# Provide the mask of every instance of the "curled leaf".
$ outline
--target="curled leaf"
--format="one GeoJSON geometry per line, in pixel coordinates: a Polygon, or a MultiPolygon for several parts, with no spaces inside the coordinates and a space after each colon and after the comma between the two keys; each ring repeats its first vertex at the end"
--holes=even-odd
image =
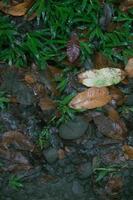
{"type": "Polygon", "coordinates": [[[116,68],[103,68],[99,70],[89,70],[82,73],[78,75],[79,81],[80,82],[84,85],[88,87],[101,87],[113,85],[117,84],[122,80],[125,78],[125,72],[123,70],[116,68]]]}
{"type": "Polygon", "coordinates": [[[80,51],[79,42],[78,37],[76,33],[72,33],[72,35],[70,41],[68,42],[67,49],[67,55],[70,63],[72,63],[78,58],[80,51]]]}
{"type": "Polygon", "coordinates": [[[70,107],[74,109],[92,109],[97,107],[101,107],[105,105],[111,100],[111,95],[110,97],[109,92],[107,88],[103,87],[101,88],[90,88],[76,95],[69,104],[70,107]]]}

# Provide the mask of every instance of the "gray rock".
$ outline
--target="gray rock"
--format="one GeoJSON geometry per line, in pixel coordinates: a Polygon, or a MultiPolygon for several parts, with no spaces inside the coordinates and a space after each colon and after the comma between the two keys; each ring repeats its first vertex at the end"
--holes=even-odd
{"type": "Polygon", "coordinates": [[[88,126],[88,122],[87,122],[81,117],[75,117],[73,120],[69,121],[66,123],[61,125],[59,129],[59,136],[64,139],[69,140],[77,139],[81,137],[86,131],[88,126]]]}
{"type": "Polygon", "coordinates": [[[53,148],[50,148],[46,150],[43,152],[43,154],[45,157],[46,161],[50,164],[54,163],[58,158],[58,153],[57,149],[53,148]]]}
{"type": "Polygon", "coordinates": [[[75,194],[73,195],[81,196],[83,194],[84,190],[82,186],[78,181],[74,180],[73,183],[72,188],[72,192],[75,194]]]}
{"type": "Polygon", "coordinates": [[[91,162],[85,162],[87,163],[83,163],[80,167],[79,176],[79,178],[84,179],[90,177],[90,176],[93,172],[92,166],[91,162]]]}
{"type": "Polygon", "coordinates": [[[126,100],[125,104],[129,106],[133,106],[133,94],[127,96],[127,100],[126,100]]]}

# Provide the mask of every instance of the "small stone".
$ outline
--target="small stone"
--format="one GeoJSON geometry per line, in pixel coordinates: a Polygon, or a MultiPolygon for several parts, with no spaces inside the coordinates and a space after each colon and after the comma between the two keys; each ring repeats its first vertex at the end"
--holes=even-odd
{"type": "Polygon", "coordinates": [[[133,106],[133,94],[129,95],[128,94],[126,102],[124,103],[128,106],[133,106]]]}
{"type": "Polygon", "coordinates": [[[80,183],[79,182],[75,180],[74,182],[73,180],[72,191],[74,194],[74,195],[78,195],[79,196],[83,194],[84,190],[80,183]]]}
{"type": "Polygon", "coordinates": [[[86,131],[88,127],[88,122],[87,122],[81,117],[75,117],[73,120],[69,121],[64,124],[61,125],[59,129],[59,136],[64,139],[69,140],[77,139],[81,137],[86,131]]]}
{"type": "Polygon", "coordinates": [[[54,163],[58,158],[58,153],[57,149],[53,148],[50,148],[46,150],[43,152],[43,154],[45,157],[46,161],[50,164],[54,163]]]}
{"type": "Polygon", "coordinates": [[[87,163],[83,163],[80,167],[79,174],[79,178],[84,179],[90,177],[90,176],[93,172],[92,166],[91,162],[85,162],[87,163]]]}

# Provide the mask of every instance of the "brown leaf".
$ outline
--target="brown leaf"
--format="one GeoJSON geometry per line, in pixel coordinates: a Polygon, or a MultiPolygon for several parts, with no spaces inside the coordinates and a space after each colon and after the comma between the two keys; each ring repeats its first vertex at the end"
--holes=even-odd
{"type": "Polygon", "coordinates": [[[52,99],[48,98],[50,97],[45,96],[45,97],[40,98],[39,105],[42,111],[47,111],[55,109],[55,104],[52,99]]]}
{"type": "Polygon", "coordinates": [[[69,62],[72,63],[76,60],[77,60],[78,56],[79,58],[80,51],[79,40],[77,35],[74,31],[74,34],[73,32],[70,40],[68,43],[67,48],[67,54],[69,62]]]}
{"type": "Polygon", "coordinates": [[[13,16],[21,16],[25,15],[28,10],[32,5],[34,1],[35,0],[27,0],[23,2],[16,5],[5,5],[1,0],[0,3],[0,10],[5,13],[13,16]]]}
{"type": "Polygon", "coordinates": [[[120,192],[120,191],[122,188],[123,184],[122,177],[110,177],[110,178],[106,186],[106,191],[107,189],[108,193],[112,192],[110,193],[114,192],[117,193],[115,192],[120,192]]]}
{"type": "Polygon", "coordinates": [[[12,150],[4,149],[1,147],[0,148],[0,154],[1,158],[5,160],[5,164],[3,168],[2,166],[2,170],[5,171],[15,171],[28,170],[32,167],[31,164],[30,164],[28,159],[20,152],[16,152],[12,150]]]}
{"type": "Polygon", "coordinates": [[[35,83],[37,80],[36,79],[32,74],[28,73],[26,75],[25,73],[24,81],[25,79],[26,83],[30,84],[30,85],[35,83]]]}
{"type": "Polygon", "coordinates": [[[110,88],[110,95],[112,96],[112,100],[114,100],[116,104],[120,106],[121,105],[124,103],[125,99],[123,92],[118,88],[117,88],[113,86],[111,87],[110,88]]]}
{"type": "Polygon", "coordinates": [[[49,65],[48,66],[48,67],[53,77],[59,76],[61,74],[62,70],[59,68],[49,65]]]}
{"type": "Polygon", "coordinates": [[[122,149],[123,149],[124,155],[126,159],[133,160],[133,146],[128,146],[130,145],[125,144],[122,149]]]}
{"type": "Polygon", "coordinates": [[[126,64],[125,70],[129,78],[133,78],[133,58],[130,58],[128,61],[127,66],[126,64]]]}
{"type": "Polygon", "coordinates": [[[59,149],[58,152],[58,156],[60,160],[64,159],[65,155],[65,151],[63,149],[59,149]]]}
{"type": "Polygon", "coordinates": [[[111,95],[110,97],[109,92],[107,88],[105,87],[101,87],[103,88],[90,88],[78,94],[73,98],[69,105],[71,108],[76,109],[91,109],[104,106],[105,105],[111,100],[111,95]]]}
{"type": "Polygon", "coordinates": [[[120,10],[124,11],[128,11],[126,10],[133,8],[133,0],[126,0],[122,1],[119,8],[120,8],[120,10]]]}
{"type": "Polygon", "coordinates": [[[58,96],[59,95],[59,91],[57,90],[57,86],[55,81],[54,78],[55,78],[52,74],[52,73],[48,67],[44,72],[43,77],[41,77],[41,81],[45,84],[45,89],[49,92],[53,94],[51,95],[58,96]]]}
{"type": "Polygon", "coordinates": [[[121,140],[125,139],[126,135],[127,129],[125,131],[125,128],[121,121],[114,121],[107,117],[102,113],[97,113],[97,116],[96,113],[93,117],[94,122],[96,125],[99,131],[104,135],[113,139],[116,139],[121,140]]]}
{"type": "Polygon", "coordinates": [[[95,69],[99,69],[104,68],[108,66],[108,67],[112,67],[113,65],[113,63],[108,59],[100,52],[96,52],[93,58],[94,63],[94,67],[95,69]]]}
{"type": "Polygon", "coordinates": [[[11,144],[12,144],[16,145],[17,149],[29,151],[33,151],[34,147],[34,146],[31,141],[28,140],[30,139],[23,134],[17,131],[7,131],[9,132],[5,132],[2,138],[2,144],[7,150],[11,144]]]}

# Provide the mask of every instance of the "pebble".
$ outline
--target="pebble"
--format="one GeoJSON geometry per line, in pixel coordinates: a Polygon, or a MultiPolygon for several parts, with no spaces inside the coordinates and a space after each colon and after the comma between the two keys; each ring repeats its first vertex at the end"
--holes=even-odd
{"type": "Polygon", "coordinates": [[[133,94],[129,95],[128,94],[126,102],[124,103],[128,106],[133,106],[133,94]]]}
{"type": "Polygon", "coordinates": [[[72,186],[72,190],[73,194],[78,196],[83,194],[84,190],[82,186],[78,181],[74,180],[72,186]]]}
{"type": "Polygon", "coordinates": [[[87,163],[83,163],[80,167],[79,176],[79,178],[84,179],[90,177],[90,176],[93,172],[92,166],[91,162],[85,162],[87,163]]]}
{"type": "Polygon", "coordinates": [[[50,164],[54,163],[58,158],[58,153],[57,149],[53,148],[49,148],[49,149],[43,151],[43,154],[47,162],[50,164]]]}
{"type": "Polygon", "coordinates": [[[86,131],[88,127],[88,122],[87,122],[81,117],[77,117],[73,119],[74,120],[69,121],[66,123],[61,125],[59,129],[59,136],[64,139],[68,140],[72,140],[80,138],[86,131]]]}

